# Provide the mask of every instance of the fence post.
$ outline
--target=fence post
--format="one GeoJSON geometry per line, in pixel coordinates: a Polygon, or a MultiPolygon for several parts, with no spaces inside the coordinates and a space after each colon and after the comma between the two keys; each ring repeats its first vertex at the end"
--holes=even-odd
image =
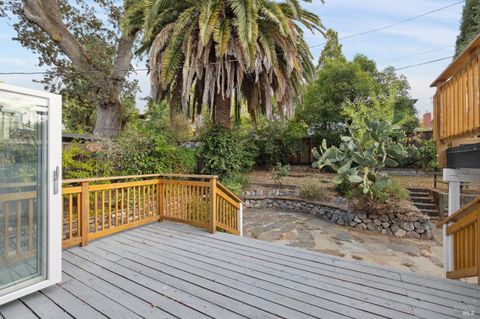
{"type": "Polygon", "coordinates": [[[89,192],[88,187],[89,183],[87,182],[82,182],[81,185],[81,192],[82,190],[81,197],[81,233],[82,237],[81,244],[82,246],[86,246],[88,243],[89,221],[89,210],[90,206],[89,201],[89,192]]]}
{"type": "Polygon", "coordinates": [[[477,222],[476,233],[477,233],[475,246],[477,250],[475,256],[476,254],[476,258],[477,278],[477,282],[480,286],[480,211],[478,212],[477,213],[477,222]]]}
{"type": "Polygon", "coordinates": [[[216,204],[216,196],[217,190],[216,192],[217,183],[217,179],[218,178],[214,177],[210,179],[210,195],[211,203],[210,208],[209,225],[209,229],[210,233],[214,234],[216,231],[216,209],[217,211],[216,204]]]}
{"type": "Polygon", "coordinates": [[[163,213],[164,201],[163,203],[164,197],[164,186],[163,181],[161,178],[157,186],[157,211],[159,222],[163,221],[163,213]]]}
{"type": "Polygon", "coordinates": [[[238,225],[240,233],[240,237],[243,237],[243,204],[241,201],[240,204],[238,216],[238,225]]]}

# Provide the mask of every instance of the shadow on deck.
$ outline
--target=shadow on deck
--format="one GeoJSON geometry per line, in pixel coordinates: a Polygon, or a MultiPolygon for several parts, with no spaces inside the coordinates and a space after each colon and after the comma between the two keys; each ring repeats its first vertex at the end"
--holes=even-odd
{"type": "Polygon", "coordinates": [[[100,239],[83,248],[77,247],[63,251],[63,283],[0,307],[0,314],[5,318],[165,318],[395,318],[480,318],[480,287],[456,281],[439,279],[395,270],[295,248],[281,246],[222,233],[210,234],[201,229],[169,222],[151,224],[100,239]]]}

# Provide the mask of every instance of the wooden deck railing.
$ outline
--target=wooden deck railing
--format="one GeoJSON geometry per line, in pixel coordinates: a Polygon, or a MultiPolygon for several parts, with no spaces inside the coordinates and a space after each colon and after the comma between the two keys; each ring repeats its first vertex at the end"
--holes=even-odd
{"type": "Polygon", "coordinates": [[[447,272],[447,277],[453,279],[473,277],[477,276],[480,284],[480,196],[473,201],[446,219],[440,222],[438,226],[448,224],[446,231],[447,236],[453,236],[452,242],[453,260],[453,269],[447,272]]]}
{"type": "MultiPolygon", "coordinates": [[[[157,221],[170,220],[208,229],[212,233],[218,229],[234,234],[241,234],[241,200],[218,182],[216,176],[162,174],[164,175],[152,175],[64,180],[62,193],[63,199],[63,248],[79,245],[87,245],[89,241],[134,227],[157,221]]],[[[2,260],[12,260],[11,256],[24,257],[35,251],[33,239],[37,225],[35,216],[37,201],[35,188],[29,185],[11,185],[10,190],[0,195],[0,221],[3,221],[3,236],[0,235],[2,260]],[[30,191],[25,191],[25,187],[30,187],[30,191]]]]}
{"type": "Polygon", "coordinates": [[[479,90],[479,57],[476,53],[471,59],[446,82],[438,85],[437,92],[434,97],[434,119],[435,121],[434,134],[436,140],[445,141],[455,138],[463,137],[469,134],[475,134],[480,132],[480,106],[478,94],[479,90]]]}
{"type": "Polygon", "coordinates": [[[434,124],[433,131],[439,156],[438,159],[440,167],[446,167],[446,149],[450,147],[455,147],[464,144],[472,144],[480,141],[480,94],[480,36],[477,36],[464,51],[456,58],[452,62],[435,80],[430,86],[437,88],[436,93],[433,98],[433,116],[434,124]]]}
{"type": "Polygon", "coordinates": [[[10,193],[4,193],[0,194],[0,217],[2,225],[3,234],[0,247],[1,254],[0,263],[0,268],[6,264],[29,258],[34,255],[36,251],[36,247],[34,238],[35,234],[34,230],[37,226],[37,222],[35,216],[36,192],[24,188],[20,190],[18,185],[15,185],[16,190],[10,193]]]}

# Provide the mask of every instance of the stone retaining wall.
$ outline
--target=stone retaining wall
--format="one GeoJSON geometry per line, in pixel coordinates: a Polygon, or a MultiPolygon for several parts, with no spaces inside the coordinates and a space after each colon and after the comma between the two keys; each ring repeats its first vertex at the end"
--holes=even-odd
{"type": "Polygon", "coordinates": [[[341,225],[347,225],[362,230],[368,230],[380,232],[386,235],[392,235],[398,237],[406,237],[428,239],[434,239],[432,231],[432,225],[429,220],[429,217],[419,213],[411,213],[407,214],[395,213],[384,214],[380,215],[373,213],[352,212],[340,205],[330,203],[310,201],[297,198],[260,196],[246,196],[244,200],[246,207],[263,208],[278,208],[307,213],[327,219],[331,222],[341,225]]]}

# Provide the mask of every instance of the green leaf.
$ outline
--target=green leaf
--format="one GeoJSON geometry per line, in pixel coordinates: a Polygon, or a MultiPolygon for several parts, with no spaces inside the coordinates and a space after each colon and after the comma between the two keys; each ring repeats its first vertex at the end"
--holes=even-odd
{"type": "Polygon", "coordinates": [[[352,160],[349,161],[344,165],[338,169],[337,173],[340,174],[344,174],[349,170],[350,170],[352,164],[352,160]]]}
{"type": "Polygon", "coordinates": [[[341,175],[337,175],[333,177],[332,181],[333,183],[338,185],[342,184],[344,179],[343,178],[341,175]]]}
{"type": "Polygon", "coordinates": [[[323,139],[322,144],[323,145],[321,145],[324,150],[327,150],[327,143],[326,139],[323,139]]]}
{"type": "Polygon", "coordinates": [[[363,178],[358,175],[350,175],[352,176],[348,176],[350,177],[348,178],[351,183],[358,184],[363,182],[363,178]]]}
{"type": "Polygon", "coordinates": [[[384,163],[385,163],[386,166],[391,167],[396,167],[400,164],[394,160],[389,158],[386,158],[384,163]]]}
{"type": "Polygon", "coordinates": [[[383,189],[388,186],[389,182],[389,179],[387,178],[382,178],[378,180],[375,184],[376,187],[380,189],[383,189]]]}

